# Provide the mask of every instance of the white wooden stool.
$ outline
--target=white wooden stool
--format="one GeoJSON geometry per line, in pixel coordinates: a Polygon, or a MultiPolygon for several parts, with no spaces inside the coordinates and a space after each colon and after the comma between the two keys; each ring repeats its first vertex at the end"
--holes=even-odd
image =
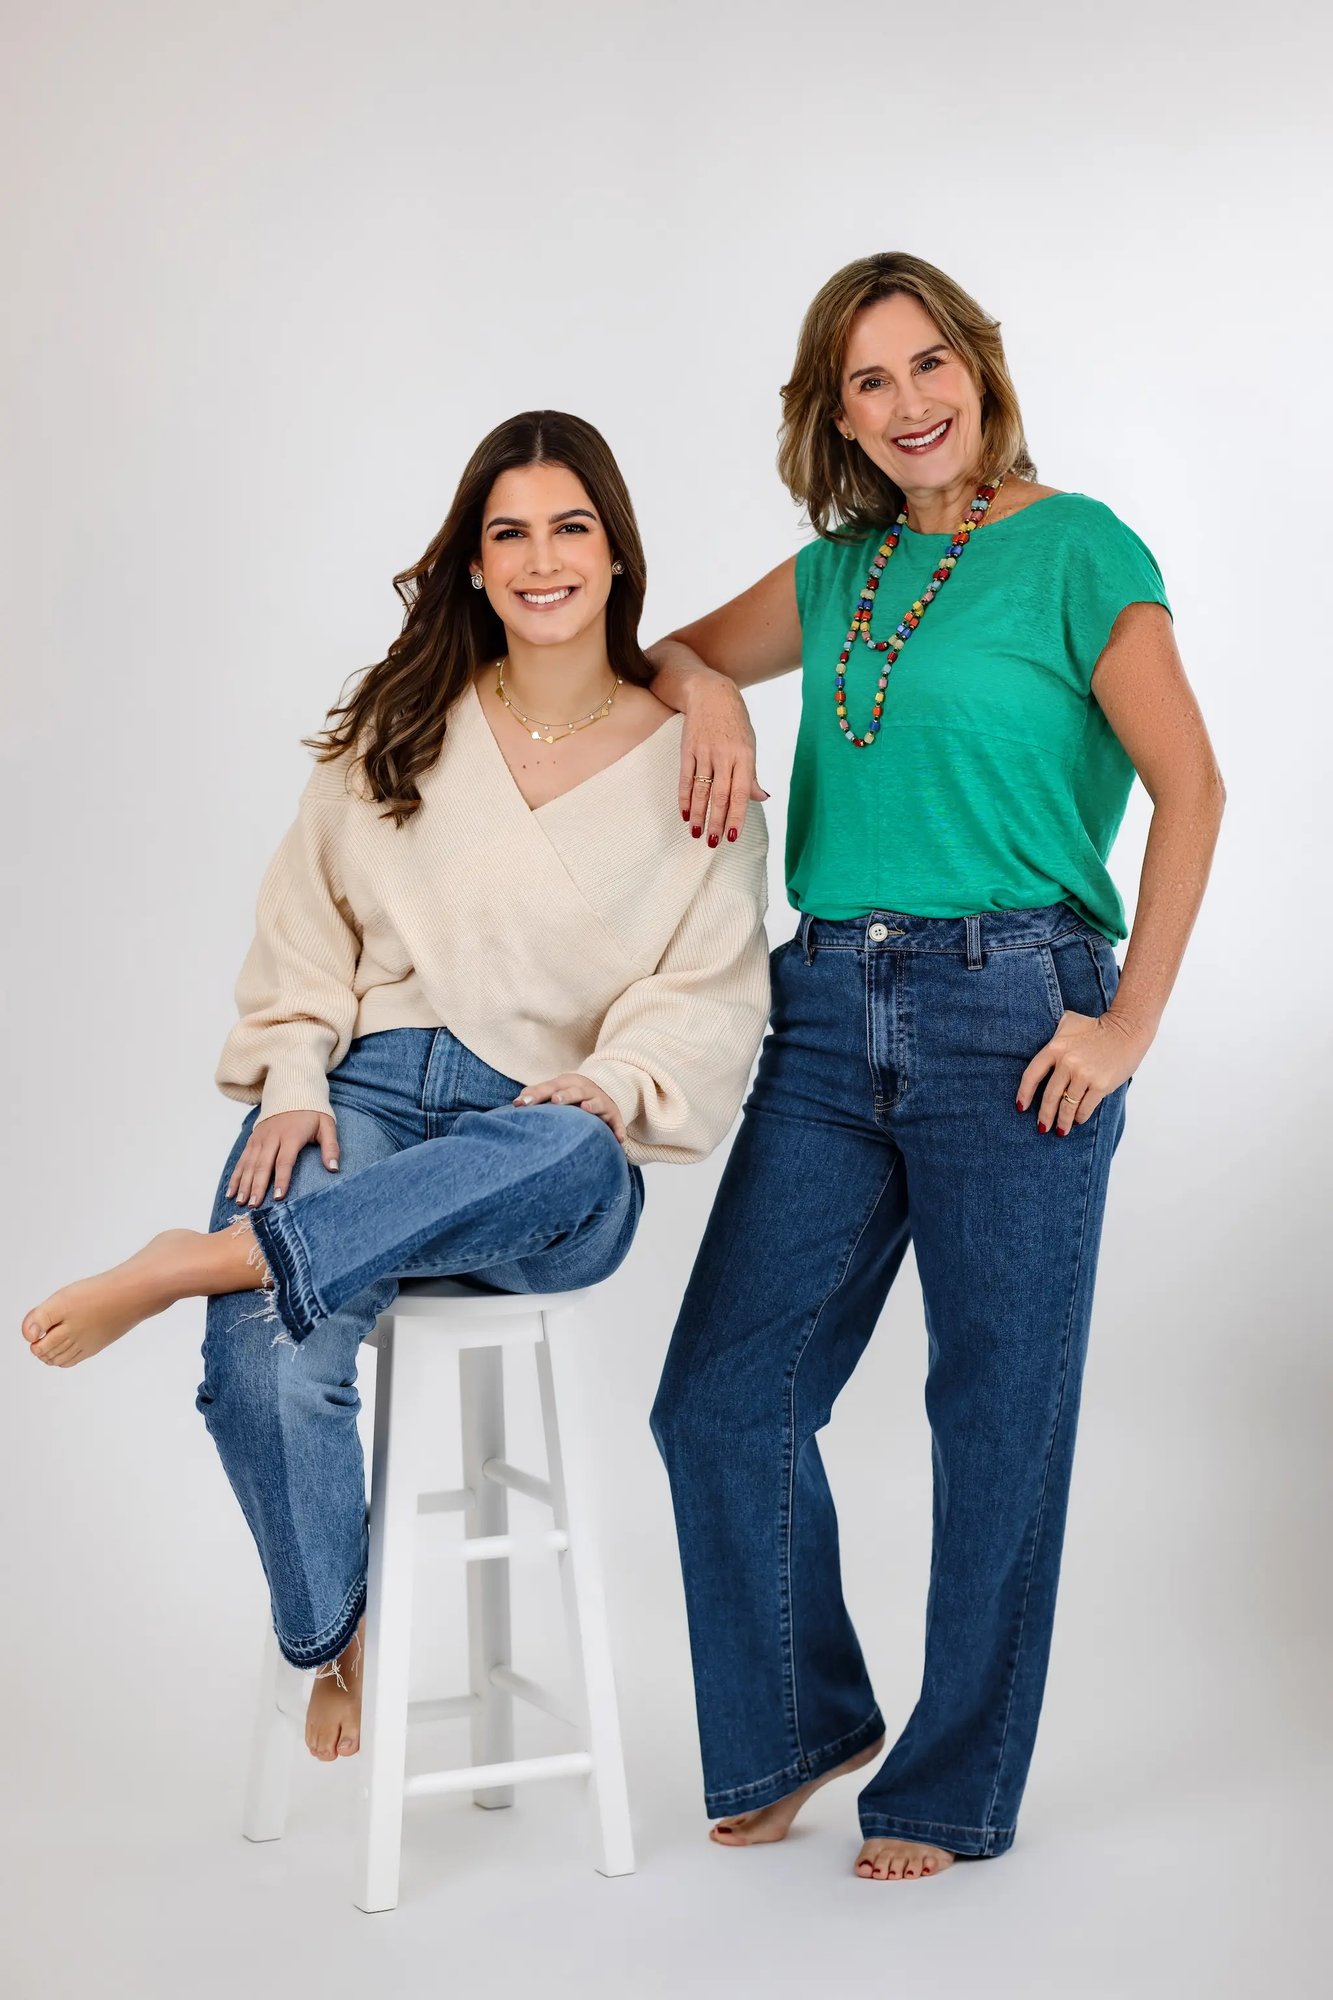
{"type": "MultiPolygon", "coordinates": [[[[407,1282],[370,1337],[378,1352],[369,1523],[369,1567],[360,1759],[364,1780],[360,1794],[356,1904],[367,1913],[391,1909],[397,1902],[404,1797],[468,1790],[482,1808],[508,1807],[517,1781],[578,1775],[587,1779],[595,1831],[597,1869],[607,1877],[631,1873],[634,1863],[622,1749],[597,1540],[590,1457],[580,1378],[580,1292],[551,1295],[480,1294],[450,1281],[407,1282]],[[408,1702],[415,1526],[419,1514],[464,1511],[465,1538],[450,1545],[466,1568],[470,1692],[459,1697],[408,1702]],[[550,1692],[516,1671],[510,1657],[509,1557],[534,1546],[558,1556],[574,1685],[568,1712],[550,1692]],[[458,1354],[465,1485],[458,1491],[424,1491],[427,1362],[443,1350],[458,1354]],[[548,1463],[546,1480],[517,1469],[504,1456],[503,1348],[521,1344],[535,1349],[548,1463]],[[462,1716],[471,1718],[471,1764],[405,1777],[407,1725],[462,1716]],[[565,1753],[514,1760],[513,1709],[515,1697],[559,1718],[573,1728],[576,1747],[565,1753]],[[512,1489],[549,1506],[554,1525],[530,1541],[508,1533],[508,1495],[512,1489]]],[[[284,1661],[267,1620],[264,1665],[243,1822],[248,1840],[271,1841],[284,1832],[293,1756],[304,1719],[307,1677],[284,1661]]]]}

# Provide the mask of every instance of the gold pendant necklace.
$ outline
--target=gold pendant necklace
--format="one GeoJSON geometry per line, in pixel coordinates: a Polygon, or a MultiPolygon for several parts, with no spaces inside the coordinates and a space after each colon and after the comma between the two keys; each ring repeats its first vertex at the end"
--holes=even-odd
{"type": "Polygon", "coordinates": [[[552,745],[558,738],[574,734],[610,713],[617,689],[623,684],[622,676],[615,676],[615,685],[600,706],[586,716],[563,722],[539,722],[520,711],[507,694],[504,682],[504,669],[508,659],[506,655],[497,662],[496,693],[503,704],[528,731],[533,740],[542,740],[552,745]]]}

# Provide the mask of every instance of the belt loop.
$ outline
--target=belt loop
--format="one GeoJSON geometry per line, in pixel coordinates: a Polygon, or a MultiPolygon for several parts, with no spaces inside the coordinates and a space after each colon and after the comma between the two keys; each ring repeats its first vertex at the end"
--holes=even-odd
{"type": "Polygon", "coordinates": [[[802,917],[800,929],[800,940],[807,966],[812,963],[817,949],[814,937],[814,916],[806,912],[802,917]]]}
{"type": "Polygon", "coordinates": [[[981,941],[981,915],[972,915],[965,918],[967,954],[967,966],[969,970],[983,969],[984,965],[981,941]]]}

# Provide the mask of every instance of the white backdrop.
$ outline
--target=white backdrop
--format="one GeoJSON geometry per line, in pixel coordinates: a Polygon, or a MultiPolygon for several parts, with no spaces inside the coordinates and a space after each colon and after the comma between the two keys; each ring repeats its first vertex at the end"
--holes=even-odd
{"type": "MultiPolygon", "coordinates": [[[[987,9],[605,4],[48,4],[9,3],[0,134],[12,203],[4,224],[4,857],[8,897],[3,1391],[5,1760],[18,1795],[4,1822],[9,1990],[24,1996],[288,1991],[434,1993],[453,1976],[509,1993],[797,1992],[875,1978],[907,1995],[1309,1992],[1308,1845],[1322,1830],[1316,1692],[1326,1675],[1320,1430],[1329,1404],[1324,1243],[1328,1213],[1327,636],[1317,578],[1329,451],[1328,24],[1321,6],[1023,4],[987,9]],[[427,544],[476,439],[515,410],[554,404],[597,422],[626,469],[650,556],[647,638],[731,595],[805,538],[772,468],[778,401],[807,299],[837,265],[875,248],[908,248],[944,266],[1000,317],[1041,479],[1107,500],[1155,549],[1231,795],[1215,876],[1165,1027],[1139,1074],[1112,1186],[1050,1690],[1018,1847],[1005,1861],[886,1891],[850,1881],[854,1799],[825,1791],[787,1848],[737,1856],[704,1843],[683,1614],[665,1480],[645,1425],[661,1357],[721,1164],[652,1171],[640,1243],[596,1307],[599,1440],[614,1532],[610,1576],[642,1867],[611,1885],[587,1867],[569,1789],[543,1786],[502,1816],[445,1803],[411,1814],[403,1909],[371,1923],[350,1909],[346,1847],[354,1771],[303,1769],[293,1833],[277,1849],[244,1848],[234,1826],[262,1601],[250,1544],[193,1407],[203,1309],[183,1305],[90,1365],[59,1375],[33,1365],[16,1330],[24,1307],[172,1222],[203,1223],[237,1114],[211,1087],[262,868],[292,813],[306,761],[298,740],[398,627],[389,578],[427,544]]],[[[922,1311],[910,1262],[827,1438],[851,1602],[892,1727],[917,1686],[929,1523],[922,1311]]],[[[779,858],[797,689],[789,681],[754,698],[775,859],[771,934],[788,934],[779,858]]],[[[548,1578],[532,1575],[522,1641],[539,1665],[555,1618],[548,1578]]],[[[1148,815],[1140,790],[1114,858],[1131,909],[1148,815]]],[[[440,1595],[429,1623],[447,1665],[458,1609],[440,1595]]]]}

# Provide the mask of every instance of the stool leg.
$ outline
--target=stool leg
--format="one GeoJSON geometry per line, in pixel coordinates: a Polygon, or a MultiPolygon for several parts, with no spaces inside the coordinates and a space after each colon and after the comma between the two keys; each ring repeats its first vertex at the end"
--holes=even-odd
{"type": "Polygon", "coordinates": [[[394,1908],[398,1902],[407,1727],[417,1488],[413,1424],[416,1413],[417,1337],[409,1325],[382,1322],[378,1348],[370,1517],[368,1592],[363,1679],[362,1757],[365,1773],[359,1812],[357,1906],[368,1913],[394,1908]]]}
{"type": "Polygon", "coordinates": [[[568,1533],[569,1546],[559,1559],[574,1670],[593,1767],[590,1782],[599,1853],[598,1870],[607,1877],[631,1873],[635,1867],[619,1719],[598,1544],[591,1441],[584,1407],[578,1315],[570,1308],[543,1312],[545,1338],[536,1351],[555,1523],[568,1533]]]}
{"type": "MultiPolygon", "coordinates": [[[[471,1761],[476,1766],[512,1761],[514,1753],[513,1696],[491,1683],[491,1668],[511,1665],[510,1565],[505,1558],[467,1564],[467,1603],[470,1689],[481,1704],[471,1722],[471,1761]]],[[[459,1351],[464,1484],[475,1498],[465,1517],[465,1533],[469,1539],[508,1532],[507,1490],[483,1476],[485,1460],[504,1457],[503,1349],[481,1346],[459,1351]]],[[[473,1792],[473,1803],[489,1810],[513,1805],[513,1785],[473,1792]]]]}
{"type": "Polygon", "coordinates": [[[266,1618],[258,1701],[252,1737],[242,1824],[243,1837],[255,1843],[278,1839],[285,1832],[295,1741],[293,1720],[281,1710],[282,1692],[293,1671],[282,1657],[270,1618],[266,1618]]]}

